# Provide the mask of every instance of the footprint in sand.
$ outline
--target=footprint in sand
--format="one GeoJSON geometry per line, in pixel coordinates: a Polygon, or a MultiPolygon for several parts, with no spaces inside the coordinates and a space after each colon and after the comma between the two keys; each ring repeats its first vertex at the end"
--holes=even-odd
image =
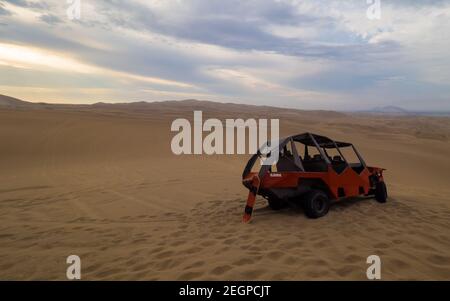
{"type": "Polygon", "coordinates": [[[242,272],[243,279],[250,280],[261,279],[261,277],[265,272],[265,270],[261,269],[250,269],[252,270],[247,270],[242,272]]]}
{"type": "Polygon", "coordinates": [[[439,266],[443,265],[447,266],[450,265],[450,257],[437,254],[433,254],[427,257],[428,261],[429,261],[434,264],[439,266]]]}
{"type": "Polygon", "coordinates": [[[228,265],[222,265],[214,268],[210,273],[216,276],[218,276],[222,275],[226,272],[232,269],[232,267],[228,265]]]}
{"type": "Polygon", "coordinates": [[[340,276],[341,277],[345,277],[356,271],[359,272],[361,272],[361,266],[353,265],[346,265],[337,269],[336,270],[336,274],[340,276]]]}
{"type": "Polygon", "coordinates": [[[193,268],[197,268],[205,265],[205,261],[197,261],[185,267],[184,270],[188,270],[193,268]]]}
{"type": "Polygon", "coordinates": [[[181,274],[178,278],[178,280],[195,280],[193,279],[198,278],[203,275],[203,272],[197,272],[191,271],[181,274]]]}
{"type": "Polygon", "coordinates": [[[380,249],[384,249],[389,248],[389,245],[385,243],[378,243],[374,245],[374,248],[380,249]]]}
{"type": "Polygon", "coordinates": [[[353,254],[350,254],[346,256],[345,259],[346,262],[354,263],[365,262],[365,258],[364,258],[361,256],[353,254]]]}
{"type": "Polygon", "coordinates": [[[272,251],[268,253],[266,257],[272,260],[278,260],[284,256],[285,256],[285,253],[284,253],[280,251],[272,251]]]}
{"type": "Polygon", "coordinates": [[[247,257],[243,258],[233,262],[232,265],[235,266],[241,266],[251,264],[253,264],[255,261],[254,257],[247,257]]]}

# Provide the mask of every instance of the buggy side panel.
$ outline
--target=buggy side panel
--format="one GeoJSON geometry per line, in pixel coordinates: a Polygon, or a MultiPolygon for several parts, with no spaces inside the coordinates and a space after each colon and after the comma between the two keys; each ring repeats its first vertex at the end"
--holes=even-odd
{"type": "Polygon", "coordinates": [[[341,174],[337,174],[331,167],[329,171],[330,176],[329,181],[329,188],[333,191],[336,198],[342,197],[346,197],[357,196],[363,194],[368,194],[370,187],[370,183],[369,179],[370,173],[367,168],[364,168],[362,172],[358,174],[353,168],[347,167],[341,174]]]}
{"type": "MultiPolygon", "coordinates": [[[[286,172],[274,173],[268,172],[261,176],[260,188],[262,191],[277,188],[289,188],[294,190],[301,194],[301,187],[307,184],[307,187],[311,187],[311,185],[316,185],[323,190],[328,193],[331,199],[336,199],[342,197],[346,197],[355,196],[368,193],[371,185],[369,180],[370,172],[366,167],[359,175],[351,168],[346,168],[341,174],[337,174],[330,166],[327,172],[286,172]]],[[[257,175],[251,172],[248,177],[252,177],[252,174],[257,175]]]]}

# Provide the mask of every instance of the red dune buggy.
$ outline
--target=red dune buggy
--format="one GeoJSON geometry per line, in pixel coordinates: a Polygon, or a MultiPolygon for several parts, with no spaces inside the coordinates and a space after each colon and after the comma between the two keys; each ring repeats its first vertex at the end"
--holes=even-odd
{"type": "Polygon", "coordinates": [[[387,190],[383,178],[383,168],[368,167],[357,150],[351,143],[335,141],[330,138],[310,133],[304,133],[281,139],[277,143],[278,148],[272,148],[265,156],[260,151],[251,157],[244,170],[242,177],[243,184],[249,191],[247,202],[243,218],[244,223],[250,220],[255,202],[256,195],[260,195],[267,199],[270,208],[277,210],[282,208],[289,204],[300,203],[303,207],[306,215],[311,218],[318,218],[327,214],[331,200],[337,200],[342,198],[362,195],[366,196],[373,195],[378,202],[385,203],[387,199],[387,190]],[[258,158],[267,157],[275,150],[279,153],[277,164],[270,165],[262,165],[259,171],[253,172],[252,169],[258,158]]]}

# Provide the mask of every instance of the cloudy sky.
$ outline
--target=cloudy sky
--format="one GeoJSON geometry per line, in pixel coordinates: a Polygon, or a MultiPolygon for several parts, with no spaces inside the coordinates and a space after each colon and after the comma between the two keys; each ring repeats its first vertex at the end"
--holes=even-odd
{"type": "Polygon", "coordinates": [[[80,0],[81,18],[70,20],[67,10],[75,0],[11,0],[0,2],[0,93],[34,101],[74,103],[145,101],[191,98],[311,109],[356,110],[388,105],[395,105],[414,110],[450,110],[450,1],[381,0],[380,19],[367,18],[371,0],[336,1],[264,0],[80,0]]]}

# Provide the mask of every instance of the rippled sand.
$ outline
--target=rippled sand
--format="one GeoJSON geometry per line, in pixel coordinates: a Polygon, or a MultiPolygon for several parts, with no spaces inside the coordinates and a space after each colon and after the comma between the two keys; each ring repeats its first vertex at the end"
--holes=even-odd
{"type": "Polygon", "coordinates": [[[450,192],[448,172],[450,168],[450,122],[448,118],[359,116],[330,112],[296,112],[194,102],[181,104],[135,105],[62,108],[0,109],[0,279],[65,279],[67,255],[76,254],[82,258],[82,279],[194,279],[219,280],[250,279],[301,280],[308,279],[366,279],[366,257],[374,253],[382,258],[382,279],[450,279],[450,192]],[[282,134],[310,131],[355,143],[369,165],[385,167],[390,198],[385,205],[368,198],[353,199],[334,204],[327,216],[317,220],[308,220],[300,209],[270,210],[264,200],[258,199],[253,221],[249,224],[241,224],[241,218],[247,194],[239,180],[248,156],[175,156],[170,151],[170,125],[173,119],[181,116],[192,117],[192,108],[203,109],[205,117],[230,118],[237,112],[243,117],[255,116],[281,118],[282,134]]]}

